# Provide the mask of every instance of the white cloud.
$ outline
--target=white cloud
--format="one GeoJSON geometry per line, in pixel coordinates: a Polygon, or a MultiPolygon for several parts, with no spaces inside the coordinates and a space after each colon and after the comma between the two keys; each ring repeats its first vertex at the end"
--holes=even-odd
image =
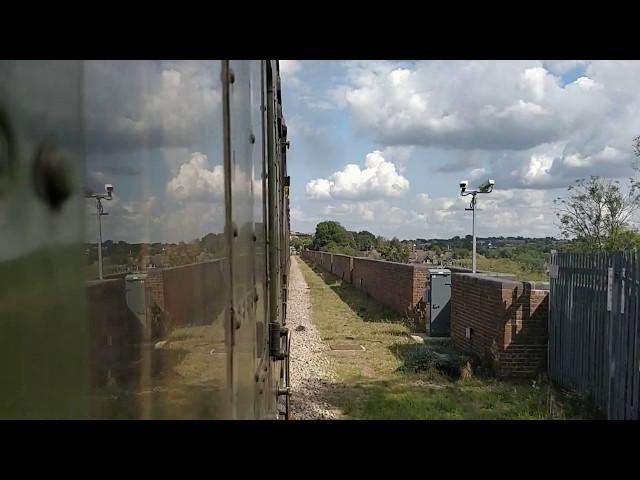
{"type": "Polygon", "coordinates": [[[167,187],[167,192],[175,198],[179,200],[192,200],[205,201],[213,199],[222,199],[224,195],[224,170],[222,165],[217,165],[211,170],[207,156],[199,152],[194,152],[191,156],[190,160],[181,166],[177,175],[168,182],[167,187]]]}
{"type": "MultiPolygon", "coordinates": [[[[554,233],[553,221],[554,217],[553,211],[550,207],[551,201],[547,193],[541,190],[521,189],[495,191],[478,197],[477,212],[477,232],[479,236],[498,235],[520,235],[526,232],[535,236],[546,236],[554,233]]],[[[416,204],[414,208],[425,216],[427,233],[425,237],[449,237],[457,235],[463,236],[471,233],[471,213],[464,209],[469,206],[470,197],[442,197],[432,198],[427,194],[421,193],[416,196],[416,204]]]]}
{"type": "Polygon", "coordinates": [[[455,148],[477,148],[486,149],[507,148],[524,149],[557,137],[564,127],[563,122],[556,122],[551,118],[555,110],[547,108],[561,92],[562,88],[557,78],[550,74],[537,62],[418,62],[415,67],[381,68],[365,71],[358,67],[351,75],[353,82],[351,86],[340,86],[331,91],[333,98],[348,106],[356,125],[373,131],[377,138],[384,143],[394,145],[439,145],[455,148]]]}
{"type": "Polygon", "coordinates": [[[402,173],[405,171],[407,162],[411,156],[414,150],[414,146],[387,146],[382,152],[382,156],[395,164],[399,172],[402,173]]]}
{"type": "Polygon", "coordinates": [[[291,86],[296,87],[301,84],[300,80],[298,76],[302,69],[302,63],[298,60],[279,60],[280,75],[285,86],[291,86]]]}
{"type": "Polygon", "coordinates": [[[136,61],[86,61],[85,66],[84,98],[86,117],[85,122],[88,151],[93,152],[127,151],[160,147],[187,147],[198,134],[205,131],[210,135],[217,130],[216,126],[221,123],[218,116],[221,99],[221,88],[219,80],[220,61],[182,61],[178,62],[136,61]]]}
{"type": "Polygon", "coordinates": [[[596,83],[592,78],[582,76],[577,79],[572,83],[574,83],[578,86],[587,91],[600,86],[600,85],[596,83]]]}
{"type": "Polygon", "coordinates": [[[547,76],[547,70],[541,67],[526,68],[521,75],[520,80],[522,87],[528,90],[530,95],[537,101],[541,101],[544,100],[546,78],[547,76]]]}
{"type": "Polygon", "coordinates": [[[323,214],[329,216],[329,217],[350,215],[359,220],[371,221],[375,220],[375,214],[373,205],[368,203],[357,202],[355,203],[345,203],[337,205],[338,206],[330,205],[326,206],[323,210],[323,214]]]}
{"type": "Polygon", "coordinates": [[[381,198],[386,197],[399,197],[405,194],[409,189],[409,181],[397,172],[395,165],[385,159],[380,151],[377,150],[368,154],[365,159],[365,168],[361,169],[358,165],[352,164],[347,165],[343,170],[334,173],[327,179],[314,179],[307,183],[306,190],[308,198],[315,199],[334,199],[351,200],[381,198]]]}
{"type": "Polygon", "coordinates": [[[471,171],[469,175],[469,180],[473,182],[479,181],[480,180],[484,180],[486,176],[486,169],[482,167],[478,168],[476,168],[471,171]]]}
{"type": "Polygon", "coordinates": [[[392,236],[402,236],[401,231],[406,231],[407,229],[424,228],[426,215],[413,209],[408,209],[393,205],[385,200],[376,200],[372,201],[358,201],[325,206],[321,211],[323,219],[335,219],[351,230],[360,230],[365,229],[377,234],[392,236]]]}
{"type": "MultiPolygon", "coordinates": [[[[296,220],[296,224],[303,224],[308,231],[313,231],[316,222],[324,220],[337,220],[350,230],[365,230],[388,237],[396,236],[400,238],[449,238],[456,235],[463,236],[471,233],[471,213],[464,209],[469,206],[470,197],[454,196],[431,197],[428,193],[419,193],[413,197],[409,205],[394,205],[386,200],[356,201],[325,204],[310,221],[309,217],[302,221],[296,220]]],[[[547,191],[528,189],[499,190],[478,198],[477,231],[478,236],[501,235],[518,235],[545,236],[557,234],[553,223],[555,218],[551,205],[552,195],[547,191]]]]}
{"type": "Polygon", "coordinates": [[[331,189],[333,184],[330,180],[324,179],[315,179],[308,182],[306,186],[306,192],[308,198],[318,200],[327,199],[331,199],[331,189]]]}
{"type": "Polygon", "coordinates": [[[553,157],[546,155],[543,154],[539,155],[532,155],[529,162],[527,171],[525,175],[525,181],[532,183],[543,178],[549,175],[549,171],[552,166],[553,162],[553,157]]]}
{"type": "MultiPolygon", "coordinates": [[[[176,175],[167,183],[166,192],[177,200],[196,202],[220,201],[224,199],[225,183],[224,167],[216,164],[212,169],[207,155],[194,151],[188,161],[181,165],[176,175]]],[[[262,190],[262,178],[255,178],[251,180],[250,175],[237,165],[233,171],[231,188],[233,192],[253,194],[255,200],[259,201],[262,190]]]]}
{"type": "Polygon", "coordinates": [[[612,175],[626,176],[632,159],[631,140],[637,133],[637,119],[640,114],[640,91],[637,87],[640,76],[640,61],[570,61],[566,62],[512,61],[426,61],[403,66],[388,62],[346,64],[348,83],[337,85],[328,92],[329,100],[348,110],[356,127],[373,135],[374,139],[386,146],[418,146],[437,147],[465,152],[482,151],[496,153],[491,166],[458,162],[458,168],[484,168],[489,174],[493,169],[502,172],[505,186],[524,186],[528,183],[539,188],[556,187],[557,181],[544,177],[546,173],[573,179],[584,168],[596,168],[595,161],[615,161],[616,167],[608,172],[612,175]],[[579,78],[567,84],[559,76],[581,65],[584,70],[579,78]],[[620,152],[610,158],[603,151],[607,145],[620,152]],[[499,160],[501,152],[507,154],[508,162],[499,160]],[[512,177],[504,176],[504,172],[516,172],[512,177]],[[575,162],[577,153],[585,160],[575,162]]]}
{"type": "Polygon", "coordinates": [[[300,72],[302,68],[301,62],[298,60],[279,60],[280,71],[280,75],[285,76],[294,75],[300,72]]]}

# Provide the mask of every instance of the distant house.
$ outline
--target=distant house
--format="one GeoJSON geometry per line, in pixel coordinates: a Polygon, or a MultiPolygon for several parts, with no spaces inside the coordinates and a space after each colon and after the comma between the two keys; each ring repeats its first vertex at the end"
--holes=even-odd
{"type": "Polygon", "coordinates": [[[424,259],[422,263],[428,263],[433,264],[437,262],[438,258],[438,256],[436,252],[432,250],[424,250],[424,259]]]}
{"type": "Polygon", "coordinates": [[[416,250],[409,253],[409,258],[408,263],[425,263],[427,260],[428,254],[429,253],[423,250],[416,250]]]}

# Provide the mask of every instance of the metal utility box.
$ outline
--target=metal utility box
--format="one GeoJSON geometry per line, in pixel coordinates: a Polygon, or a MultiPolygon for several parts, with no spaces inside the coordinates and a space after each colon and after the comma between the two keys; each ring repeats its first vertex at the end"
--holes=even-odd
{"type": "Polygon", "coordinates": [[[146,274],[130,274],[125,276],[125,287],[126,303],[128,307],[136,316],[143,327],[147,327],[146,316],[146,303],[145,292],[146,274]]]}
{"type": "Polygon", "coordinates": [[[451,271],[448,269],[429,269],[429,278],[426,295],[426,301],[429,305],[430,317],[427,323],[427,332],[430,336],[445,337],[450,335],[450,319],[451,279],[451,271]]]}

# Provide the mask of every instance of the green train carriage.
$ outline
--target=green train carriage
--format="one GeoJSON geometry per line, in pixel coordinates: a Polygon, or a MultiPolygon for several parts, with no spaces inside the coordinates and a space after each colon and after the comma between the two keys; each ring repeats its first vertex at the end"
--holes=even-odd
{"type": "Polygon", "coordinates": [[[278,61],[0,61],[0,418],[109,419],[272,419],[288,417],[288,333],[286,327],[286,290],[289,265],[289,217],[286,126],[282,110],[278,61]]]}

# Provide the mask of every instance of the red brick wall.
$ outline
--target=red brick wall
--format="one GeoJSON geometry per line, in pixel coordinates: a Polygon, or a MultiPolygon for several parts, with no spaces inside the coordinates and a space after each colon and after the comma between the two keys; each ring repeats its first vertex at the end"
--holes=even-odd
{"type": "Polygon", "coordinates": [[[411,318],[413,318],[421,328],[425,328],[428,309],[428,305],[423,299],[425,290],[429,279],[428,266],[420,265],[414,265],[413,269],[412,308],[410,314],[411,318]]]}
{"type": "Polygon", "coordinates": [[[303,251],[302,258],[307,260],[345,280],[350,282],[357,288],[365,292],[375,300],[405,315],[410,316],[420,322],[424,322],[425,309],[422,300],[428,269],[427,265],[409,264],[403,264],[323,252],[303,251]]]}
{"type": "Polygon", "coordinates": [[[86,289],[87,313],[89,344],[89,366],[91,383],[93,387],[104,386],[107,382],[109,368],[126,358],[127,352],[132,349],[131,345],[139,342],[141,337],[141,325],[137,318],[129,309],[126,302],[125,287],[124,279],[99,280],[87,282],[86,289]]]}
{"type": "Polygon", "coordinates": [[[355,257],[353,261],[352,281],[355,287],[363,291],[379,302],[390,307],[399,312],[405,313],[411,310],[413,306],[413,266],[411,265],[355,257]]]}
{"type": "Polygon", "coordinates": [[[147,277],[145,283],[146,288],[150,290],[151,295],[151,299],[160,309],[164,311],[165,307],[164,294],[164,281],[163,270],[151,270],[147,272],[147,277]]]}
{"type": "Polygon", "coordinates": [[[333,254],[332,273],[343,280],[352,283],[351,275],[353,262],[353,257],[337,254],[333,254]]]}
{"type": "MultiPolygon", "coordinates": [[[[211,324],[227,305],[228,267],[226,260],[221,260],[187,265],[173,268],[152,270],[148,271],[145,284],[150,294],[152,308],[158,310],[160,321],[171,326],[182,326],[190,324],[211,324]]],[[[87,310],[90,352],[89,350],[91,380],[93,385],[102,385],[106,382],[108,370],[124,359],[126,355],[135,355],[136,345],[142,341],[142,328],[140,322],[127,306],[124,277],[108,280],[87,282],[86,292],[87,298],[87,310]]]]}
{"type": "Polygon", "coordinates": [[[331,253],[323,252],[319,252],[320,254],[320,263],[319,265],[325,270],[329,272],[331,272],[332,268],[332,255],[331,253]]]}
{"type": "Polygon", "coordinates": [[[168,316],[169,321],[172,326],[178,326],[192,324],[200,325],[213,323],[217,315],[224,309],[227,298],[226,290],[228,286],[227,262],[223,260],[218,260],[159,270],[163,278],[163,298],[164,303],[161,308],[164,314],[168,316]]]}
{"type": "Polygon", "coordinates": [[[548,284],[529,282],[520,282],[503,278],[469,274],[452,274],[451,312],[451,333],[454,344],[460,350],[471,352],[492,362],[498,375],[508,377],[533,377],[546,367],[548,306],[548,284]],[[472,329],[471,338],[467,339],[464,332],[468,326],[472,329]]]}

